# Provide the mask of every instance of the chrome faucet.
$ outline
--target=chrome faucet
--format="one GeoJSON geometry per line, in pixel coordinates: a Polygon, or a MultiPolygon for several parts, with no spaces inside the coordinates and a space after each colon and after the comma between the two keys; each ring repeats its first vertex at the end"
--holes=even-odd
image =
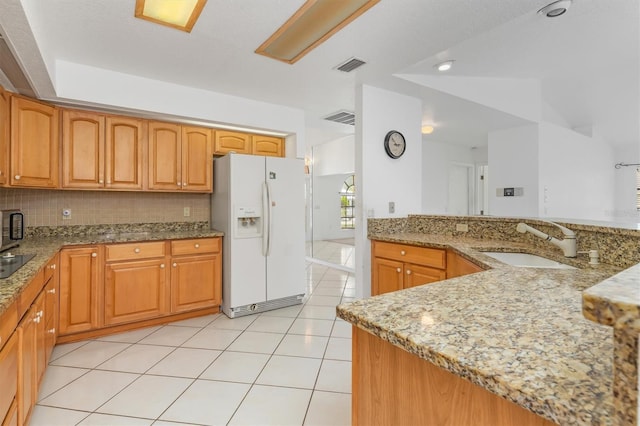
{"type": "Polygon", "coordinates": [[[542,232],[522,222],[517,224],[516,230],[521,233],[525,233],[528,232],[553,244],[562,249],[565,257],[577,257],[577,247],[575,234],[572,230],[552,222],[547,222],[561,229],[564,236],[563,241],[542,232]]]}

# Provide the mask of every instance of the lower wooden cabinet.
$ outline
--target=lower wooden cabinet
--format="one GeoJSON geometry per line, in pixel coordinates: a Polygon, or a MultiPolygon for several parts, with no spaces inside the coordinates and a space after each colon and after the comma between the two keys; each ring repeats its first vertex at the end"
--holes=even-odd
{"type": "Polygon", "coordinates": [[[39,311],[39,302],[36,302],[28,311],[19,324],[17,330],[19,341],[18,380],[18,419],[20,424],[27,424],[29,418],[37,396],[37,388],[38,382],[37,371],[38,335],[39,329],[38,324],[41,319],[41,311],[39,311]]]}
{"type": "Polygon", "coordinates": [[[0,381],[2,390],[0,393],[0,424],[17,424],[17,398],[18,386],[19,340],[18,332],[16,330],[8,339],[0,351],[0,381]]]}
{"type": "Polygon", "coordinates": [[[484,269],[474,263],[451,250],[447,250],[447,278],[453,278],[474,273],[483,271],[484,269]]]}

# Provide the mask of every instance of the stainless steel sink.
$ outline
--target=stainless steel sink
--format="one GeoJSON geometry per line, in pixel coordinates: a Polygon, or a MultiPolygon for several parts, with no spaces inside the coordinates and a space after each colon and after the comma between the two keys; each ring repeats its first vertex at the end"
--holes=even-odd
{"type": "Polygon", "coordinates": [[[486,255],[512,266],[522,267],[537,268],[568,269],[578,269],[574,267],[548,258],[526,253],[502,252],[482,252],[486,255]]]}

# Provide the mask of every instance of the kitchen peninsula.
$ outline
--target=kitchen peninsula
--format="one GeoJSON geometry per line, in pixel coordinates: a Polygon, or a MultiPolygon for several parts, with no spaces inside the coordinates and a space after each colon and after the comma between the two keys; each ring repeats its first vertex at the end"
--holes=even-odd
{"type": "MultiPolygon", "coordinates": [[[[566,224],[578,234],[578,251],[599,248],[603,264],[590,268],[586,254],[570,260],[543,241],[517,233],[515,228],[520,219],[428,216],[415,216],[404,219],[373,219],[368,224],[369,239],[449,250],[487,270],[482,272],[389,293],[339,306],[337,315],[353,324],[353,424],[487,424],[635,425],[637,420],[637,366],[627,360],[637,360],[637,328],[625,327],[616,322],[615,342],[612,327],[616,315],[637,326],[640,301],[637,288],[638,266],[619,272],[639,262],[637,246],[640,239],[638,231],[566,224]],[[578,267],[571,270],[513,267],[485,255],[481,251],[509,251],[539,254],[578,267]],[[614,283],[618,294],[627,290],[626,309],[617,308],[614,283]],[[457,232],[456,223],[468,224],[468,232],[457,232]],[[628,358],[620,358],[618,346],[622,347],[628,358]],[[608,318],[599,324],[588,319],[608,318]],[[625,390],[620,401],[620,386],[625,390]]],[[[532,220],[526,222],[545,229],[545,222],[532,220]]],[[[553,234],[553,226],[544,230],[553,234]]]]}

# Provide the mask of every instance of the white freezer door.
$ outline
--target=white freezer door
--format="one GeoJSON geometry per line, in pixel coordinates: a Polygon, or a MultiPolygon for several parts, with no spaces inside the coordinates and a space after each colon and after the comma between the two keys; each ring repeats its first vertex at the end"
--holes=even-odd
{"type": "Polygon", "coordinates": [[[305,234],[304,165],[303,160],[271,157],[266,157],[266,172],[265,176],[270,192],[270,200],[269,249],[267,257],[267,299],[272,300],[305,293],[305,234]]]}

